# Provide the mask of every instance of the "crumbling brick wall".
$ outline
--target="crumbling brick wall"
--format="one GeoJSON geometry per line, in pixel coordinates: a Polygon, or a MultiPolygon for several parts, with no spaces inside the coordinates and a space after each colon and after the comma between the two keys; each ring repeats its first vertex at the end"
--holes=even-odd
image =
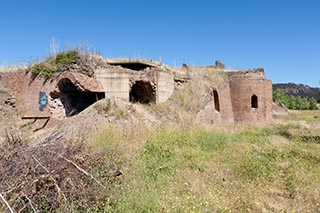
{"type": "Polygon", "coordinates": [[[25,71],[21,70],[21,71],[4,75],[3,77],[3,81],[5,85],[9,90],[16,98],[16,104],[19,110],[23,116],[32,116],[43,117],[50,116],[49,103],[49,94],[54,88],[56,82],[47,80],[43,77],[39,76],[34,76],[30,73],[26,73],[25,71]]]}

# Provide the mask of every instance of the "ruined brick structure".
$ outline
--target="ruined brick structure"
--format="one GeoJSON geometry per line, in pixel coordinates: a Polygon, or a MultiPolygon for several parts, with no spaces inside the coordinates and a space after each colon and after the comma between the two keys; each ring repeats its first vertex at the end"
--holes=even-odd
{"type": "MultiPolygon", "coordinates": [[[[115,97],[123,99],[130,102],[149,103],[159,103],[167,101],[171,96],[175,87],[175,81],[178,81],[169,69],[163,66],[153,64],[139,61],[113,61],[107,63],[105,66],[95,69],[93,75],[89,76],[79,72],[70,72],[66,71],[49,80],[39,76],[34,76],[30,73],[20,72],[4,75],[2,80],[10,91],[16,98],[16,104],[24,116],[49,116],[58,119],[75,115],[88,107],[99,99],[115,97]]],[[[250,71],[231,71],[225,70],[224,65],[220,62],[215,62],[217,64],[201,68],[212,70],[212,72],[221,72],[226,77],[219,79],[215,79],[212,83],[212,89],[210,93],[212,100],[196,115],[201,119],[216,123],[240,121],[267,121],[271,119],[272,115],[272,82],[266,79],[263,69],[257,69],[250,71]]]]}
{"type": "Polygon", "coordinates": [[[238,72],[232,71],[228,72],[230,79],[229,83],[234,117],[235,121],[261,121],[270,120],[272,116],[272,82],[266,79],[263,69],[255,69],[255,70],[243,72],[238,72]]]}
{"type": "Polygon", "coordinates": [[[195,68],[206,69],[210,72],[220,72],[226,76],[223,78],[219,78],[212,82],[211,101],[199,114],[200,119],[208,122],[217,123],[244,122],[242,121],[253,122],[264,122],[272,119],[272,82],[266,78],[263,68],[246,71],[232,70],[225,70],[224,65],[217,61],[215,65],[199,67],[192,67],[195,68]]]}

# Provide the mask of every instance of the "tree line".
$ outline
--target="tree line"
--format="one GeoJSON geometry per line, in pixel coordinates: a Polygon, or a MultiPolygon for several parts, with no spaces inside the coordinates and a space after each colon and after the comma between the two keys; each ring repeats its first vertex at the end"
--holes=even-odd
{"type": "Polygon", "coordinates": [[[275,103],[282,104],[287,108],[293,110],[316,110],[318,109],[317,105],[317,101],[313,98],[306,98],[308,97],[303,98],[299,96],[295,96],[286,94],[284,91],[280,90],[274,90],[273,93],[273,100],[275,103]]]}

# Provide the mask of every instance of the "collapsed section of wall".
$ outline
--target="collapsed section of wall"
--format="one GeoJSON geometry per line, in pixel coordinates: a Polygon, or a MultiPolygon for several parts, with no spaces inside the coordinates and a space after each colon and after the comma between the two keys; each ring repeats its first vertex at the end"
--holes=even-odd
{"type": "Polygon", "coordinates": [[[94,79],[80,73],[64,72],[56,81],[57,83],[54,91],[50,92],[51,102],[50,106],[52,114],[57,115],[61,118],[66,116],[67,117],[75,115],[79,113],[97,101],[104,98],[105,96],[101,86],[94,79]]]}

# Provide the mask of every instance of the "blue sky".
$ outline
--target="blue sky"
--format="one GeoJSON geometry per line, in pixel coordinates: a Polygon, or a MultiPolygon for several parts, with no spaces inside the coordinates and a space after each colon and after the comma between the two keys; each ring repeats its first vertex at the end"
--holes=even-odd
{"type": "Polygon", "coordinates": [[[62,51],[73,45],[85,44],[106,57],[115,58],[119,57],[144,58],[159,60],[171,66],[175,65],[179,67],[183,63],[198,65],[206,65],[213,64],[215,60],[220,60],[229,68],[237,68],[246,69],[264,67],[268,78],[275,82],[291,82],[307,84],[320,87],[320,1],[312,0],[202,0],[171,0],[151,1],[143,0],[127,1],[89,0],[85,1],[57,0],[52,1],[38,0],[5,0],[0,3],[0,66],[7,65],[29,63],[37,59],[41,59],[49,54],[50,44],[52,37],[56,39],[62,51]]]}

